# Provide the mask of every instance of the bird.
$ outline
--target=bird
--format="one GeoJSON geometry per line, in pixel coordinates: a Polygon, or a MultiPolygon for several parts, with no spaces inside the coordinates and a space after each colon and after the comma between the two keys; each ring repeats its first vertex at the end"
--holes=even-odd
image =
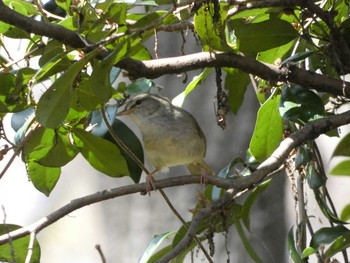
{"type": "Polygon", "coordinates": [[[186,165],[191,174],[201,174],[201,182],[205,181],[206,175],[213,175],[214,171],[207,165],[203,159],[206,153],[206,138],[198,123],[192,115],[187,111],[172,104],[168,98],[159,95],[147,93],[143,93],[135,96],[127,101],[124,110],[118,113],[117,116],[128,116],[140,129],[144,145],[144,148],[147,159],[154,169],[146,178],[146,191],[148,192],[155,188],[153,182],[153,175],[160,171],[166,170],[170,167],[180,165],[186,165]]]}

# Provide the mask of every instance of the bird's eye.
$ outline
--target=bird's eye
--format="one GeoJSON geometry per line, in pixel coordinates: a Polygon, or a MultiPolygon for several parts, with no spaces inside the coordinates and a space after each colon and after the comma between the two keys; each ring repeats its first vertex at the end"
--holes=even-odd
{"type": "Polygon", "coordinates": [[[140,100],[136,100],[135,104],[138,105],[140,105],[142,102],[142,100],[138,99],[140,100]]]}

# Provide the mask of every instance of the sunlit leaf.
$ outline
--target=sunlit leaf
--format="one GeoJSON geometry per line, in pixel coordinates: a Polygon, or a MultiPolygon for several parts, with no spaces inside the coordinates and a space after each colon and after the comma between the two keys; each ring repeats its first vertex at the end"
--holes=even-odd
{"type": "Polygon", "coordinates": [[[304,249],[302,253],[302,259],[305,259],[314,254],[318,251],[317,250],[311,247],[308,247],[304,249]]]}
{"type": "Polygon", "coordinates": [[[282,118],[279,114],[278,110],[278,106],[280,101],[280,95],[272,95],[261,107],[259,110],[253,135],[250,144],[250,151],[253,156],[260,161],[262,161],[269,157],[278,146],[282,138],[283,132],[282,118]]]}
{"type": "Polygon", "coordinates": [[[341,161],[332,168],[329,173],[331,175],[348,176],[350,176],[350,158],[345,159],[347,160],[343,160],[341,161]]]}
{"type": "Polygon", "coordinates": [[[243,102],[245,93],[248,85],[250,81],[249,75],[246,73],[238,69],[234,69],[232,68],[228,70],[227,71],[226,69],[227,73],[225,80],[225,84],[224,85],[226,90],[228,90],[229,103],[231,111],[235,114],[237,114],[239,109],[243,102]]]}
{"type": "Polygon", "coordinates": [[[239,47],[239,50],[246,54],[254,54],[263,51],[278,47],[288,43],[293,40],[298,36],[297,32],[291,24],[283,20],[279,19],[272,19],[268,20],[258,23],[248,23],[246,24],[239,19],[228,22],[233,29],[235,37],[239,47]]]}
{"type": "Polygon", "coordinates": [[[172,100],[172,104],[177,106],[181,108],[187,95],[195,89],[201,82],[205,80],[208,75],[213,69],[214,68],[205,68],[201,73],[200,75],[194,77],[192,81],[188,84],[184,91],[179,94],[172,100]]]}
{"type": "Polygon", "coordinates": [[[332,157],[339,156],[345,156],[350,157],[350,133],[348,133],[342,138],[341,139],[338,143],[334,151],[333,152],[332,157]]]}
{"type": "Polygon", "coordinates": [[[47,196],[49,196],[51,192],[54,188],[60,176],[61,172],[61,168],[55,167],[46,167],[41,165],[34,161],[29,161],[27,164],[27,170],[29,177],[35,188],[47,196]]]}
{"type": "Polygon", "coordinates": [[[43,127],[39,127],[39,128],[35,130],[30,138],[23,148],[23,158],[26,163],[31,162],[35,162],[41,165],[48,167],[61,167],[65,165],[75,158],[78,153],[78,149],[73,145],[71,143],[69,139],[69,132],[62,128],[58,129],[60,130],[47,129],[43,127]]]}
{"type": "Polygon", "coordinates": [[[329,247],[326,251],[325,255],[330,258],[331,257],[340,252],[345,251],[346,251],[346,249],[350,247],[350,233],[344,233],[346,234],[341,234],[329,247]]]}
{"type": "Polygon", "coordinates": [[[340,214],[340,220],[345,221],[346,221],[350,220],[350,204],[347,204],[343,209],[340,214]]]}
{"type": "Polygon", "coordinates": [[[218,10],[215,10],[215,4],[210,2],[202,5],[196,12],[194,19],[194,25],[196,32],[200,38],[202,43],[203,49],[206,51],[213,50],[228,51],[232,51],[231,47],[226,43],[225,30],[225,25],[226,15],[228,10],[226,5],[222,5],[218,4],[218,10]]]}
{"type": "MultiPolygon", "coordinates": [[[[10,262],[23,263],[27,262],[26,259],[28,253],[30,252],[28,250],[30,239],[29,235],[21,238],[8,242],[0,246],[0,261],[5,262],[10,262]]],[[[32,249],[32,254],[30,262],[27,263],[39,263],[40,261],[41,252],[39,244],[35,238],[34,245],[32,249]]],[[[10,232],[18,229],[23,228],[21,226],[12,224],[0,224],[0,235],[5,235],[10,232]]]]}
{"type": "Polygon", "coordinates": [[[258,58],[259,61],[261,61],[272,64],[278,64],[280,60],[282,60],[289,52],[294,45],[295,44],[294,42],[296,41],[291,41],[286,44],[267,50],[259,53],[257,58],[258,58]]]}

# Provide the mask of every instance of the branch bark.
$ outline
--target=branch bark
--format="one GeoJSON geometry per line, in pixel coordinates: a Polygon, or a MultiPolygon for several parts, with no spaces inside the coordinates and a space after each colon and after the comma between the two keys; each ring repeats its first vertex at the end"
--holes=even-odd
{"type": "Polygon", "coordinates": [[[4,22],[11,25],[15,26],[29,33],[33,33],[39,35],[48,37],[75,48],[83,48],[87,46],[87,43],[76,33],[59,25],[38,21],[34,19],[20,14],[11,9],[4,4],[2,0],[0,0],[0,21],[4,22]]]}
{"type": "MultiPolygon", "coordinates": [[[[145,61],[138,61],[130,58],[126,58],[117,63],[117,66],[129,72],[130,77],[135,78],[145,77],[153,79],[161,76],[167,74],[181,73],[186,71],[210,67],[231,67],[238,68],[248,73],[270,81],[281,81],[285,82],[289,81],[310,89],[314,89],[318,91],[346,97],[350,97],[350,83],[302,69],[296,67],[292,65],[287,65],[279,67],[257,61],[253,59],[234,54],[217,52],[219,53],[213,53],[204,52],[185,56],[145,61]]],[[[74,48],[85,48],[87,51],[94,47],[93,43],[89,44],[80,36],[76,33],[70,30],[58,25],[37,21],[32,18],[24,16],[16,12],[9,8],[0,0],[0,21],[13,25],[27,32],[49,37],[74,48]]],[[[300,2],[295,0],[292,4],[292,6],[300,2]]],[[[105,50],[103,57],[109,55],[105,50]]]]}
{"type": "Polygon", "coordinates": [[[313,89],[318,91],[346,97],[350,97],[350,82],[344,81],[319,74],[299,68],[291,64],[278,67],[273,65],[261,62],[251,58],[231,53],[226,53],[218,52],[216,53],[204,52],[177,57],[143,61],[135,60],[131,58],[126,58],[117,63],[117,66],[127,71],[132,78],[136,79],[141,77],[152,78],[156,78],[166,74],[176,74],[188,71],[209,67],[228,67],[239,68],[247,73],[255,75],[263,79],[276,82],[279,81],[296,83],[306,88],[313,89]]]}

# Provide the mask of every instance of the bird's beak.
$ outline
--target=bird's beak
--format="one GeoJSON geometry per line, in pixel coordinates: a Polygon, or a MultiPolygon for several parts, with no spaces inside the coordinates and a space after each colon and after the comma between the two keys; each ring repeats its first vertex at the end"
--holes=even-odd
{"type": "Polygon", "coordinates": [[[132,110],[130,109],[126,110],[128,109],[125,109],[120,112],[118,114],[117,112],[117,116],[124,116],[128,115],[132,113],[132,110]]]}

